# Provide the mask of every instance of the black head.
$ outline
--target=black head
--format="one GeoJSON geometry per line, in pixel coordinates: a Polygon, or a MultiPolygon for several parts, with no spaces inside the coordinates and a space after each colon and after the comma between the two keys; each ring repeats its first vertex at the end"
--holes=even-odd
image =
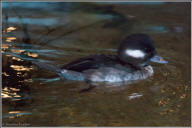
{"type": "Polygon", "coordinates": [[[124,39],[122,41],[118,50],[118,56],[121,61],[125,63],[128,63],[137,67],[141,67],[147,65],[150,60],[156,53],[155,47],[154,47],[152,39],[147,35],[145,34],[133,34],[129,36],[128,36],[124,39]]]}

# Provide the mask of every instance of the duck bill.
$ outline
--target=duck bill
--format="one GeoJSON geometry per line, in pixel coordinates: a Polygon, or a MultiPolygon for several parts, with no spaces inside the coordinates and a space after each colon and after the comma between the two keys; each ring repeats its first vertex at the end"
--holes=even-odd
{"type": "Polygon", "coordinates": [[[164,61],[163,57],[159,56],[160,55],[156,55],[154,56],[149,60],[152,62],[160,63],[161,64],[165,64],[169,62],[165,60],[164,61]]]}

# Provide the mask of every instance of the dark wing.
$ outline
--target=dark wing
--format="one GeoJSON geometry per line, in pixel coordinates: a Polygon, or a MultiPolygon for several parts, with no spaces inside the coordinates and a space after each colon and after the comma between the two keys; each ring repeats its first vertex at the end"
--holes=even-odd
{"type": "Polygon", "coordinates": [[[65,65],[60,68],[62,69],[66,69],[75,71],[80,72],[90,69],[96,69],[102,66],[112,66],[119,61],[117,61],[117,56],[113,55],[109,55],[99,54],[97,55],[93,55],[83,58],[81,58],[77,60],[65,65]]]}

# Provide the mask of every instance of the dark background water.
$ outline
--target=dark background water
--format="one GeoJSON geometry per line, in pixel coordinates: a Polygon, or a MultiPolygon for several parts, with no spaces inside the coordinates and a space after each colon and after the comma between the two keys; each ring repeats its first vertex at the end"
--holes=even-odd
{"type": "Polygon", "coordinates": [[[51,2],[47,3],[43,2],[24,2],[8,3],[2,2],[3,11],[2,18],[3,22],[2,63],[2,98],[3,126],[190,126],[191,122],[191,75],[191,58],[190,29],[191,3],[186,3],[145,2],[109,2],[87,3],[51,2]],[[151,36],[155,43],[158,53],[169,61],[167,65],[151,64],[154,68],[155,74],[150,79],[127,85],[113,87],[103,84],[99,87],[84,93],[79,93],[79,91],[88,87],[88,84],[83,82],[72,82],[57,78],[54,73],[44,70],[39,69],[30,62],[35,60],[59,66],[67,63],[77,58],[92,54],[101,53],[106,53],[115,54],[120,41],[123,37],[133,33],[145,33],[151,36]]]}

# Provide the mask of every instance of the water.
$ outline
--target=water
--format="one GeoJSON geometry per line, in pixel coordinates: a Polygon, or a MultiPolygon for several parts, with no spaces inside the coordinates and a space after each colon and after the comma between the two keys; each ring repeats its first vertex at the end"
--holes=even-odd
{"type": "Polygon", "coordinates": [[[190,99],[191,93],[190,70],[191,72],[190,57],[191,46],[190,43],[190,3],[168,3],[162,2],[138,3],[134,2],[130,3],[100,3],[35,3],[22,2],[10,3],[3,3],[3,13],[2,17],[3,23],[3,34],[2,51],[3,63],[2,75],[3,83],[2,88],[3,114],[2,118],[4,126],[190,126],[191,101],[190,99]],[[80,90],[85,90],[90,86],[84,82],[68,81],[60,78],[55,74],[45,70],[39,69],[30,62],[35,60],[59,66],[66,64],[72,60],[92,54],[101,53],[106,53],[115,54],[120,41],[123,37],[133,33],[145,33],[151,36],[155,43],[158,53],[165,58],[169,63],[165,65],[157,64],[152,63],[155,73],[150,79],[130,84],[126,84],[122,86],[111,87],[110,85],[102,84],[98,87],[94,88],[89,91],[83,92],[80,90]]]}

